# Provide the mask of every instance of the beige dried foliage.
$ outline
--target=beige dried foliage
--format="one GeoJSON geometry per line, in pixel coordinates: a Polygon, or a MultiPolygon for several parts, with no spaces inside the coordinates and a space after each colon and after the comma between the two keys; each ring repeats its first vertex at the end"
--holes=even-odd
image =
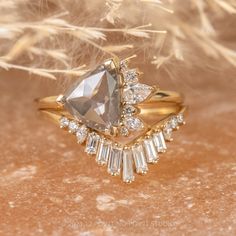
{"type": "Polygon", "coordinates": [[[125,57],[136,53],[145,55],[145,59],[153,64],[158,68],[163,68],[174,71],[178,69],[176,61],[187,67],[193,65],[204,66],[204,59],[211,63],[226,61],[236,67],[236,56],[235,45],[231,39],[235,39],[234,27],[236,26],[235,18],[236,10],[236,0],[190,0],[186,1],[180,0],[95,0],[77,0],[73,1],[67,0],[0,0],[0,11],[1,15],[0,22],[0,67],[5,70],[14,69],[23,70],[44,77],[55,79],[61,75],[76,76],[84,74],[90,68],[104,59],[115,55],[125,57]]]}

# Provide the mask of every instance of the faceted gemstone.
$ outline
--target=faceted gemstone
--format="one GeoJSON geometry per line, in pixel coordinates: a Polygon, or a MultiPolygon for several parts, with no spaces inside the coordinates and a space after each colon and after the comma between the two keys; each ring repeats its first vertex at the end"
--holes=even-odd
{"type": "Polygon", "coordinates": [[[122,178],[124,182],[129,183],[133,181],[134,181],[134,177],[133,164],[133,158],[132,151],[128,149],[125,149],[123,152],[123,173],[122,178]]]}
{"type": "Polygon", "coordinates": [[[121,127],[120,128],[120,134],[123,136],[128,136],[129,135],[129,131],[127,127],[123,126],[121,127]]]}
{"type": "Polygon", "coordinates": [[[124,101],[128,104],[135,104],[139,103],[143,101],[150,95],[152,91],[152,87],[144,84],[136,83],[138,84],[132,84],[125,88],[124,91],[124,101]]]}
{"type": "Polygon", "coordinates": [[[111,149],[111,152],[109,157],[108,166],[108,173],[115,176],[115,175],[119,175],[120,174],[122,159],[122,148],[121,148],[117,146],[113,146],[111,149]]]}
{"type": "Polygon", "coordinates": [[[70,134],[71,133],[75,133],[78,129],[79,126],[77,122],[75,121],[70,121],[68,126],[70,134]]]}
{"type": "Polygon", "coordinates": [[[77,130],[76,135],[78,143],[83,143],[86,139],[88,132],[88,130],[86,126],[84,125],[80,126],[79,126],[77,130]]]}
{"type": "Polygon", "coordinates": [[[179,124],[183,124],[184,122],[184,118],[183,113],[179,113],[177,116],[177,120],[179,124]]]}
{"type": "Polygon", "coordinates": [[[176,116],[174,116],[170,119],[169,123],[172,129],[176,129],[178,126],[178,121],[176,116]]]}
{"type": "Polygon", "coordinates": [[[99,135],[93,132],[94,133],[90,133],[87,138],[87,141],[85,151],[86,152],[91,155],[94,154],[96,154],[98,148],[100,137],[99,135]]]}
{"type": "Polygon", "coordinates": [[[139,118],[131,116],[130,117],[126,117],[124,120],[124,124],[129,130],[133,131],[137,130],[141,130],[144,126],[142,122],[139,118]]]}
{"type": "Polygon", "coordinates": [[[125,105],[123,109],[123,114],[127,116],[131,116],[132,115],[136,112],[136,108],[131,105],[125,105]]]}
{"type": "Polygon", "coordinates": [[[101,131],[105,131],[105,130],[118,125],[121,113],[121,101],[120,82],[120,77],[115,68],[114,63],[111,59],[106,65],[98,68],[94,71],[88,75],[81,81],[77,82],[70,90],[66,92],[65,97],[65,108],[75,117],[83,122],[87,126],[93,129],[101,131]]]}
{"type": "Polygon", "coordinates": [[[169,123],[167,123],[164,127],[163,129],[163,133],[165,140],[170,141],[172,141],[172,129],[169,123]]]}
{"type": "Polygon", "coordinates": [[[133,156],[136,169],[137,174],[138,173],[145,174],[148,170],[147,163],[146,161],[144,152],[143,148],[141,144],[140,144],[136,146],[133,146],[132,148],[133,156]]]}
{"type": "Polygon", "coordinates": [[[150,138],[144,140],[144,147],[146,155],[147,162],[150,163],[156,163],[158,160],[159,159],[158,154],[154,145],[154,143],[152,139],[150,138]]]}
{"type": "Polygon", "coordinates": [[[60,128],[64,128],[68,127],[70,121],[68,121],[70,120],[65,117],[61,117],[59,121],[60,123],[60,128]]]}
{"type": "Polygon", "coordinates": [[[138,74],[136,70],[137,69],[131,69],[133,70],[128,70],[124,72],[124,79],[125,83],[134,83],[138,82],[138,74]]]}
{"type": "Polygon", "coordinates": [[[167,148],[166,145],[164,137],[162,132],[160,131],[161,132],[154,133],[153,136],[153,140],[154,144],[157,149],[158,152],[165,152],[167,148]]]}
{"type": "Polygon", "coordinates": [[[110,153],[111,147],[111,142],[108,141],[103,139],[103,140],[100,141],[100,146],[99,144],[98,151],[96,157],[96,162],[100,165],[105,165],[107,164],[110,153]]]}

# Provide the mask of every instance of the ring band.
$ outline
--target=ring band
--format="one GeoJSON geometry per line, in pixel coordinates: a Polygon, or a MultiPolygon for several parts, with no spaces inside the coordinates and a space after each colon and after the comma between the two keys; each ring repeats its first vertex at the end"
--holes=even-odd
{"type": "MultiPolygon", "coordinates": [[[[171,91],[164,91],[157,89],[156,90],[154,94],[154,95],[147,100],[142,103],[137,105],[140,109],[140,113],[143,114],[155,113],[159,115],[168,115],[172,113],[178,113],[181,108],[182,108],[183,100],[182,96],[179,93],[171,91]]],[[[58,96],[49,96],[51,97],[46,97],[39,100],[38,99],[39,106],[39,110],[58,111],[63,111],[63,105],[57,102],[58,100],[58,96]]]]}
{"type": "Polygon", "coordinates": [[[71,133],[76,135],[78,143],[82,144],[85,143],[85,153],[92,155],[96,155],[96,162],[101,165],[106,165],[108,172],[112,175],[118,175],[122,174],[123,181],[129,183],[135,179],[134,170],[139,174],[145,174],[148,170],[148,163],[152,164],[158,162],[160,153],[166,152],[166,141],[172,141],[172,131],[177,129],[186,122],[184,122],[183,115],[186,110],[182,96],[176,92],[160,90],[157,86],[149,86],[138,82],[138,78],[140,74],[136,69],[129,69],[127,60],[119,61],[116,57],[105,62],[79,80],[63,95],[46,97],[38,100],[38,109],[59,124],[61,128],[68,130],[71,133]]]}

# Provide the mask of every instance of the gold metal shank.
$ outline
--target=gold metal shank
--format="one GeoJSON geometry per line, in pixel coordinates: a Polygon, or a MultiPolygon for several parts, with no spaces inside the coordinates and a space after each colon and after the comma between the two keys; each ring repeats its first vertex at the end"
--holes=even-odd
{"type": "MultiPolygon", "coordinates": [[[[143,120],[145,125],[144,132],[125,143],[126,146],[129,146],[135,143],[142,141],[145,137],[149,135],[153,132],[161,129],[163,125],[172,115],[185,112],[186,108],[183,104],[183,98],[180,94],[176,92],[160,90],[157,87],[149,98],[142,103],[136,105],[137,109],[137,113],[139,117],[143,120]]],[[[74,119],[64,108],[62,103],[58,103],[58,96],[51,96],[38,100],[38,109],[49,117],[55,122],[59,124],[59,121],[62,115],[70,119],[74,119]]],[[[103,133],[104,136],[110,136],[109,133],[103,133]]],[[[117,134],[117,130],[114,130],[114,133],[117,134]]],[[[120,141],[116,139],[117,143],[120,141]]]]}
{"type": "MultiPolygon", "coordinates": [[[[183,105],[183,98],[179,93],[170,91],[166,91],[157,89],[156,88],[151,97],[143,102],[135,106],[139,109],[138,110],[139,115],[144,116],[150,117],[152,115],[165,115],[176,114],[182,109],[183,105]]],[[[49,96],[51,97],[46,97],[38,100],[38,109],[46,111],[57,112],[63,115],[65,115],[65,114],[70,117],[69,113],[67,113],[64,109],[63,103],[58,102],[58,96],[49,96]]],[[[60,98],[63,95],[59,95],[60,98]]]]}

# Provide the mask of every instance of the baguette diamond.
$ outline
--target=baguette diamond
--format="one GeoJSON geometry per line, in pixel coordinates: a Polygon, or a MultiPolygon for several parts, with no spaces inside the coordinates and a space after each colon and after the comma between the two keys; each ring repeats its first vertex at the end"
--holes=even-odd
{"type": "Polygon", "coordinates": [[[161,132],[154,133],[153,136],[153,140],[154,144],[156,147],[158,152],[165,152],[167,148],[166,145],[164,137],[162,132],[160,131],[161,132]]]}
{"type": "Polygon", "coordinates": [[[103,139],[100,142],[100,144],[98,148],[98,151],[96,157],[96,162],[100,165],[106,165],[108,161],[109,156],[111,148],[111,142],[103,139]]]}
{"type": "Polygon", "coordinates": [[[144,152],[143,148],[141,144],[140,144],[136,146],[133,146],[132,148],[133,156],[136,169],[136,172],[142,174],[146,174],[148,170],[147,163],[146,161],[144,152]]]}
{"type": "Polygon", "coordinates": [[[91,155],[96,154],[98,148],[100,137],[99,135],[94,132],[92,133],[90,133],[87,138],[86,149],[85,147],[85,152],[91,155]]]}
{"type": "Polygon", "coordinates": [[[122,148],[117,146],[113,146],[111,149],[111,152],[109,157],[108,166],[108,173],[115,176],[118,175],[120,175],[121,166],[122,162],[122,148]]]}
{"type": "Polygon", "coordinates": [[[124,182],[128,183],[132,183],[130,182],[134,181],[134,177],[133,164],[133,158],[132,151],[129,149],[125,149],[123,152],[123,175],[122,177],[124,182]]]}
{"type": "Polygon", "coordinates": [[[158,159],[158,154],[154,145],[154,143],[152,139],[150,138],[145,140],[144,141],[144,147],[146,155],[147,162],[150,163],[155,163],[157,162],[159,158],[158,159]]]}

